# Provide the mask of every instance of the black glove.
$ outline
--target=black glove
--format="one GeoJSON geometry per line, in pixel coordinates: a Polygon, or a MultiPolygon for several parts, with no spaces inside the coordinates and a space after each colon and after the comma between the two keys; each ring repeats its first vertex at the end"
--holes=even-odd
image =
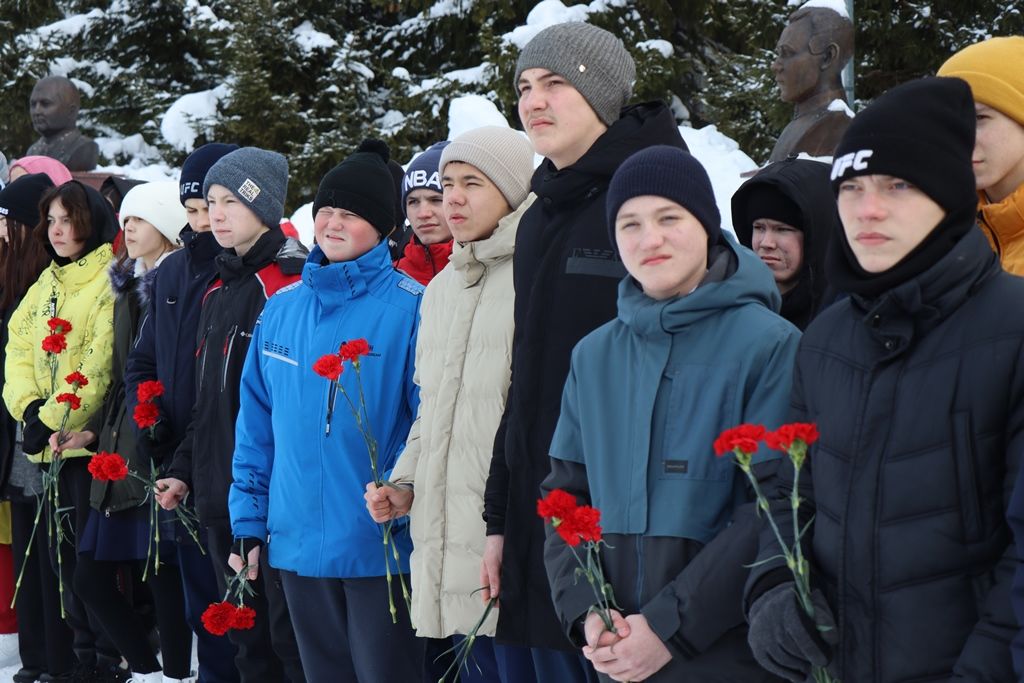
{"type": "Polygon", "coordinates": [[[22,449],[25,454],[33,455],[41,453],[46,446],[50,437],[56,430],[52,429],[43,423],[39,417],[39,410],[45,403],[46,399],[37,399],[29,404],[26,408],[23,416],[24,426],[23,430],[22,449]]]}
{"type": "Polygon", "coordinates": [[[254,547],[258,547],[262,548],[264,541],[258,538],[252,537],[243,537],[239,538],[235,538],[229,553],[237,555],[247,562],[247,555],[254,547]],[[243,550],[243,543],[244,545],[244,553],[243,550]]]}
{"type": "Polygon", "coordinates": [[[823,595],[818,589],[811,592],[815,615],[812,621],[800,604],[794,582],[786,582],[764,593],[750,607],[748,641],[755,658],[764,669],[795,683],[802,683],[809,678],[813,666],[826,667],[831,659],[833,645],[838,644],[838,634],[833,616],[823,595]]]}

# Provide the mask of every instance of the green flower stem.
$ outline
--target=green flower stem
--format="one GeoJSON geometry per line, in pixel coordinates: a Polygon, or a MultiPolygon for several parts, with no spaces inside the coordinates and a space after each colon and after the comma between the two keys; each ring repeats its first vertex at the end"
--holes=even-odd
{"type": "Polygon", "coordinates": [[[455,652],[455,657],[438,683],[448,683],[448,677],[454,673],[451,683],[457,683],[464,668],[468,671],[468,661],[478,633],[497,603],[497,598],[493,598],[488,601],[482,614],[466,636],[458,645],[445,651],[441,656],[455,652]]]}
{"type": "Polygon", "coordinates": [[[43,511],[44,504],[43,493],[37,497],[37,507],[33,522],[32,530],[28,542],[23,559],[23,563],[18,575],[13,596],[10,604],[10,608],[15,608],[16,599],[21,585],[24,574],[34,543],[37,528],[43,511]]]}

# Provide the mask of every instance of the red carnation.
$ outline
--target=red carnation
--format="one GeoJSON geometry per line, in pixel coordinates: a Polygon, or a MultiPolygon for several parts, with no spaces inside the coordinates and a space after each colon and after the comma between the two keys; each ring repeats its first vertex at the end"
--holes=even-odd
{"type": "Polygon", "coordinates": [[[602,531],[600,524],[600,511],[594,507],[588,506],[580,506],[575,510],[571,516],[572,523],[580,537],[585,541],[600,542],[602,531]]]}
{"type": "Polygon", "coordinates": [[[370,354],[370,346],[365,338],[360,338],[342,344],[339,351],[342,359],[348,361],[355,361],[360,357],[370,354]]]}
{"type": "Polygon", "coordinates": [[[144,381],[138,385],[137,392],[137,400],[140,402],[151,402],[155,399],[163,395],[164,391],[164,385],[158,380],[144,381]]]}
{"type": "Polygon", "coordinates": [[[716,455],[720,456],[738,450],[749,455],[757,452],[759,442],[765,438],[766,428],[761,425],[742,424],[736,427],[723,431],[713,444],[716,455]]]}
{"type": "Polygon", "coordinates": [[[116,453],[99,452],[90,459],[87,469],[96,481],[119,481],[125,479],[128,475],[128,471],[126,463],[123,457],[116,453]]]}
{"type": "Polygon", "coordinates": [[[43,338],[41,345],[41,347],[46,353],[56,354],[60,353],[67,348],[67,342],[65,336],[62,334],[52,334],[43,338]]]}
{"type": "Polygon", "coordinates": [[[790,423],[782,426],[774,432],[770,432],[765,435],[764,439],[769,448],[787,452],[794,442],[801,441],[808,447],[818,439],[819,435],[815,423],[790,423]]]}
{"type": "Polygon", "coordinates": [[[313,368],[315,373],[332,381],[337,381],[342,373],[343,369],[342,359],[336,354],[328,354],[323,356],[314,363],[313,368]]]}
{"type": "Polygon", "coordinates": [[[78,410],[81,406],[81,398],[72,393],[60,393],[55,398],[56,403],[67,403],[70,407],[71,410],[78,410]]]}
{"type": "Polygon", "coordinates": [[[577,507],[577,502],[574,496],[560,489],[554,489],[544,498],[537,501],[537,514],[546,520],[556,519],[563,521],[568,518],[577,507]]]}
{"type": "Polygon", "coordinates": [[[233,627],[236,616],[236,608],[232,603],[225,601],[210,604],[204,612],[201,617],[204,626],[207,631],[214,635],[220,636],[224,634],[233,627]]]}
{"type": "Polygon", "coordinates": [[[152,427],[159,421],[159,410],[157,406],[151,403],[138,403],[135,408],[133,414],[133,418],[139,428],[142,429],[152,427]]]}
{"type": "Polygon", "coordinates": [[[231,629],[242,630],[248,630],[254,628],[256,614],[254,609],[243,605],[235,609],[231,624],[231,629]]]}
{"type": "Polygon", "coordinates": [[[72,330],[72,326],[69,321],[57,317],[53,317],[48,320],[48,326],[52,333],[56,334],[65,335],[72,330]]]}
{"type": "Polygon", "coordinates": [[[86,376],[80,372],[76,371],[68,375],[65,379],[66,383],[73,385],[76,389],[82,387],[87,386],[89,382],[86,376]]]}

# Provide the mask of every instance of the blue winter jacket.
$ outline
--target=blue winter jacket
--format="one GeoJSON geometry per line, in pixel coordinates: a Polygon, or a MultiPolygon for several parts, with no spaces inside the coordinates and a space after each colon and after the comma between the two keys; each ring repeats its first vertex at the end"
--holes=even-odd
{"type": "MultiPolygon", "coordinates": [[[[361,376],[370,429],[379,446],[379,464],[383,473],[391,469],[404,443],[419,405],[418,389],[412,380],[422,285],[394,270],[386,242],[355,260],[326,265],[323,251],[317,246],[307,258],[301,282],[279,291],[267,304],[255,329],[243,371],[229,507],[234,536],[268,538],[270,565],[305,576],[342,578],[383,576],[385,571],[380,528],[366,512],[363,494],[372,477],[367,448],[344,395],[338,391],[327,435],[328,403],[331,382],[313,372],[313,364],[323,355],[337,352],[342,342],[365,337],[373,351],[361,361],[361,376]]],[[[355,371],[347,363],[340,383],[358,407],[359,390],[355,371]]],[[[404,527],[396,536],[401,556],[401,571],[407,573],[411,542],[404,527]]]]}

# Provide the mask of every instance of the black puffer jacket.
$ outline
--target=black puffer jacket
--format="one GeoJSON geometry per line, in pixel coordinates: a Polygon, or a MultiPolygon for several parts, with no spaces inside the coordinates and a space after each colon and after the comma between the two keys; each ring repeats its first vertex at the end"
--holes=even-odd
{"type": "Polygon", "coordinates": [[[630,106],[577,163],[559,171],[546,159],[536,171],[530,187],[539,197],[520,221],[514,254],[515,320],[511,383],[504,417],[498,431],[485,496],[485,515],[488,535],[505,534],[501,588],[502,602],[496,634],[499,639],[529,646],[571,648],[553,608],[543,561],[544,529],[535,509],[541,483],[551,470],[548,450],[559,414],[561,397],[573,347],[582,337],[616,315],[617,286],[626,271],[609,243],[605,215],[605,196],[612,174],[629,155],[649,146],[667,144],[686,149],[669,109],[659,102],[630,106]]]}
{"type": "Polygon", "coordinates": [[[176,451],[167,475],[189,483],[201,522],[205,526],[228,519],[227,497],[232,480],[232,462],[235,439],[235,422],[238,414],[240,377],[255,323],[269,297],[285,286],[298,281],[308,252],[299,242],[285,237],[278,227],[261,236],[243,257],[237,256],[233,249],[222,252],[216,259],[220,278],[212,284],[203,301],[196,342],[196,399],[188,432],[176,451]]]}
{"type": "MultiPolygon", "coordinates": [[[[1005,513],[1024,446],[1024,317],[1007,313],[1024,301],[1024,280],[1004,273],[980,231],[971,229],[947,255],[923,273],[869,301],[856,296],[831,306],[810,325],[801,342],[794,379],[794,418],[816,422],[822,438],[811,451],[804,495],[816,515],[811,539],[813,570],[836,616],[841,641],[834,664],[843,683],[891,683],[959,680],[980,683],[1015,682],[1009,646],[1018,628],[1010,603],[1010,583],[1020,561],[1011,540],[1005,513]]],[[[752,571],[747,604],[785,576],[774,561],[752,571]]],[[[784,531],[790,530],[788,502],[780,497],[774,513],[784,531]]],[[[776,546],[768,530],[762,534],[760,558],[776,555],[776,546]]]]}
{"type": "Polygon", "coordinates": [[[803,240],[803,262],[796,286],[784,294],[780,314],[800,329],[804,330],[820,311],[835,299],[825,272],[825,257],[830,239],[841,231],[835,196],[829,180],[830,168],[827,164],[805,159],[788,159],[770,165],[745,182],[734,194],[731,202],[734,230],[741,245],[752,248],[753,220],[762,217],[749,215],[747,208],[751,191],[759,186],[770,187],[791,200],[801,211],[803,240]]]}

